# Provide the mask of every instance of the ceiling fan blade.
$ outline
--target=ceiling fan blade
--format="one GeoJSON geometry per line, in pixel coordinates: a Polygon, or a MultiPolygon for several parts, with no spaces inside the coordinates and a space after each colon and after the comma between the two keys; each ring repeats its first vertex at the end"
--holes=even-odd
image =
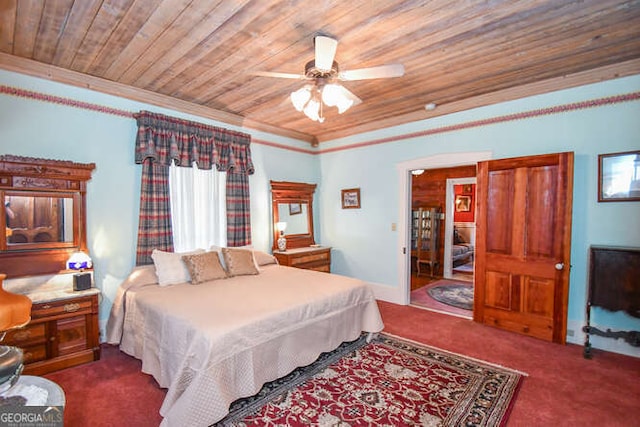
{"type": "Polygon", "coordinates": [[[255,71],[255,72],[250,73],[255,76],[268,77],[282,78],[295,79],[302,80],[306,78],[304,75],[300,74],[296,74],[276,72],[259,71],[255,71]]]}
{"type": "Polygon", "coordinates": [[[343,86],[340,85],[344,94],[350,99],[354,101],[353,102],[352,106],[358,105],[358,104],[362,103],[362,100],[357,96],[343,86]]]}
{"type": "Polygon", "coordinates": [[[337,40],[326,36],[315,36],[315,67],[322,71],[331,71],[337,47],[337,40]]]}
{"type": "Polygon", "coordinates": [[[377,66],[373,67],[341,71],[339,74],[339,79],[347,81],[383,78],[400,77],[404,75],[404,66],[401,64],[389,64],[387,65],[377,66]]]}

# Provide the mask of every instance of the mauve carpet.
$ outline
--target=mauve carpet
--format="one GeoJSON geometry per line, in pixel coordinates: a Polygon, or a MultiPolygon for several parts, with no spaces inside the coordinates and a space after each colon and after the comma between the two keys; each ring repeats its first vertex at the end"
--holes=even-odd
{"type": "MultiPolygon", "coordinates": [[[[640,359],[594,349],[592,361],[582,358],[582,346],[569,344],[565,346],[547,342],[485,326],[463,318],[436,313],[415,307],[379,302],[386,332],[443,349],[525,372],[529,375],[523,383],[508,421],[508,426],[536,427],[559,426],[638,427],[637,415],[640,404],[640,359]]],[[[61,385],[66,394],[65,427],[135,426],[140,427],[160,425],[161,418],[158,412],[165,394],[150,376],[142,373],[140,362],[122,353],[115,347],[105,345],[99,361],[52,373],[45,376],[61,385]]]]}

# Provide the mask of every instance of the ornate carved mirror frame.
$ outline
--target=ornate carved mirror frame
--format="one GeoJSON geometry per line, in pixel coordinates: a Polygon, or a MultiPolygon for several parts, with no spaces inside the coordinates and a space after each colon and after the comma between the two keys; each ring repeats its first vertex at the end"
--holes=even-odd
{"type": "Polygon", "coordinates": [[[291,249],[293,248],[306,247],[315,244],[313,226],[313,195],[315,191],[316,184],[270,181],[272,196],[272,202],[273,222],[272,226],[273,232],[273,250],[277,249],[278,230],[276,228],[275,224],[283,220],[280,214],[279,205],[288,205],[288,212],[292,215],[301,215],[302,219],[306,218],[307,229],[300,233],[285,234],[287,241],[287,248],[291,249]]]}
{"type": "Polygon", "coordinates": [[[79,251],[87,252],[86,235],[86,185],[96,164],[86,164],[64,161],[7,155],[1,155],[0,160],[0,198],[3,202],[4,215],[0,215],[0,229],[5,230],[5,234],[0,240],[0,272],[6,274],[8,278],[44,274],[54,274],[66,270],[66,262],[72,253],[79,251]],[[29,216],[28,220],[16,217],[10,206],[12,200],[20,205],[19,214],[29,216]]]}

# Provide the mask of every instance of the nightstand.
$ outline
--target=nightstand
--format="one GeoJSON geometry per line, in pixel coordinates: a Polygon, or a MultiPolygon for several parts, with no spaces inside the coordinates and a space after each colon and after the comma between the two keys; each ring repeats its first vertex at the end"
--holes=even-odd
{"type": "Polygon", "coordinates": [[[330,273],[331,259],[331,247],[304,247],[300,248],[289,249],[285,251],[273,251],[273,254],[281,265],[330,273]]]}
{"type": "Polygon", "coordinates": [[[31,320],[25,327],[8,331],[3,344],[22,348],[24,354],[24,374],[39,375],[88,362],[99,360],[100,356],[98,316],[98,303],[99,289],[91,288],[84,291],[61,290],[59,291],[27,294],[33,301],[31,320]]]}

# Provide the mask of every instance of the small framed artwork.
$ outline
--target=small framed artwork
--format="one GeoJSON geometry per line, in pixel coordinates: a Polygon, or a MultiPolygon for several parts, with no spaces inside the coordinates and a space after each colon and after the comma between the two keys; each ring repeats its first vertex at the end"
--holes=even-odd
{"type": "Polygon", "coordinates": [[[301,203],[290,203],[289,206],[289,213],[290,215],[294,215],[301,214],[302,210],[301,203]]]}
{"type": "Polygon", "coordinates": [[[356,188],[352,189],[345,189],[341,191],[342,201],[342,209],[358,209],[361,207],[360,202],[360,188],[356,188]]]}
{"type": "Polygon", "coordinates": [[[472,192],[472,185],[470,184],[464,184],[462,188],[462,194],[471,194],[472,192]]]}
{"type": "Polygon", "coordinates": [[[640,201],[640,151],[630,151],[626,152],[605,154],[598,155],[598,202],[631,201],[640,201]]]}
{"type": "Polygon", "coordinates": [[[471,203],[471,196],[459,195],[457,195],[455,200],[455,204],[456,212],[468,212],[470,211],[471,203]]]}

